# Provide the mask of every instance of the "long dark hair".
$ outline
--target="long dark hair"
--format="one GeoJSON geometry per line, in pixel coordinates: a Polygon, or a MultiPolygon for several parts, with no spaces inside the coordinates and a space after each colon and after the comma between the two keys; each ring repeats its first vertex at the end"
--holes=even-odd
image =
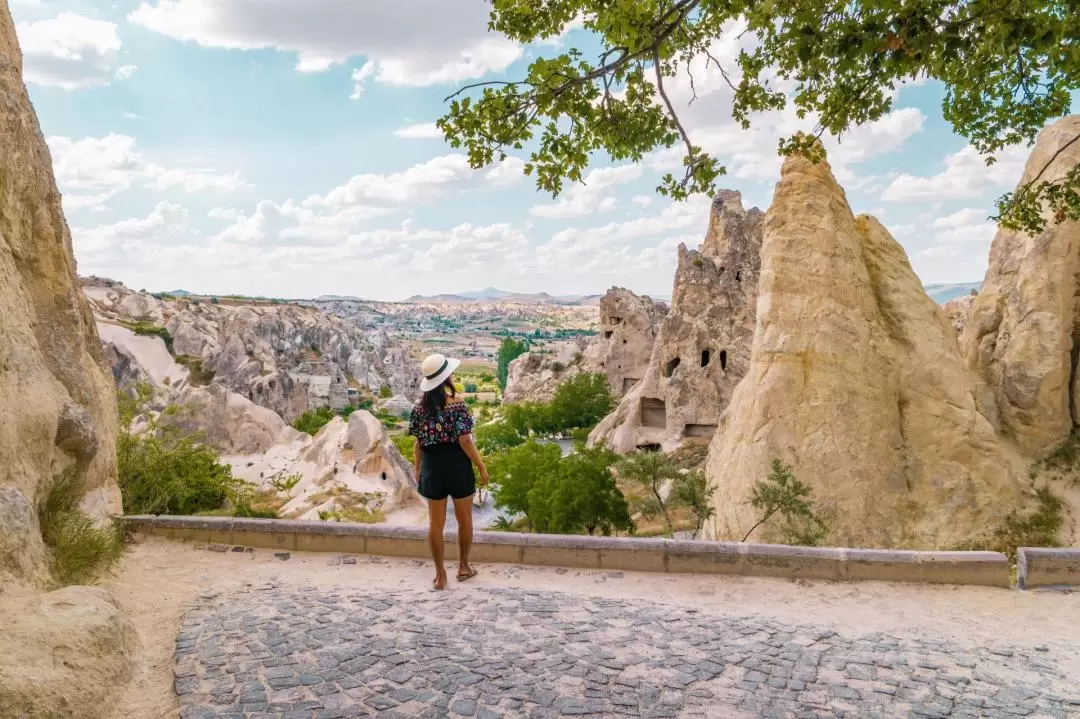
{"type": "Polygon", "coordinates": [[[431,416],[436,416],[441,415],[442,411],[445,407],[448,393],[450,397],[456,397],[456,391],[451,377],[447,377],[440,385],[424,393],[422,399],[422,404],[431,416]]]}

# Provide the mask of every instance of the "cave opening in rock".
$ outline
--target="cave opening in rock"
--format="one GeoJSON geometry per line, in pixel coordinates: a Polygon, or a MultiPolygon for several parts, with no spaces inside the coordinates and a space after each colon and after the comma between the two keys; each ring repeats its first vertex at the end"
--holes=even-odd
{"type": "Polygon", "coordinates": [[[654,443],[647,443],[638,445],[637,445],[636,449],[640,451],[647,452],[661,452],[661,445],[654,443]]]}
{"type": "Polygon", "coordinates": [[[736,271],[735,276],[736,281],[739,282],[741,281],[741,271],[736,271]]]}
{"type": "Polygon", "coordinates": [[[727,354],[726,350],[720,350],[719,357],[721,368],[724,371],[726,371],[727,361],[727,354]]]}
{"type": "Polygon", "coordinates": [[[656,398],[642,398],[640,404],[640,413],[642,426],[655,428],[666,429],[667,424],[666,419],[666,404],[663,400],[656,398]]]}
{"type": "Polygon", "coordinates": [[[707,367],[711,359],[711,349],[704,349],[701,353],[701,367],[707,367]]]}
{"type": "Polygon", "coordinates": [[[610,339],[613,335],[613,330],[609,330],[604,332],[604,338],[606,339],[610,339]]]}
{"type": "Polygon", "coordinates": [[[681,361],[679,357],[676,357],[671,360],[665,364],[663,374],[664,378],[670,378],[679,365],[681,361]]]}

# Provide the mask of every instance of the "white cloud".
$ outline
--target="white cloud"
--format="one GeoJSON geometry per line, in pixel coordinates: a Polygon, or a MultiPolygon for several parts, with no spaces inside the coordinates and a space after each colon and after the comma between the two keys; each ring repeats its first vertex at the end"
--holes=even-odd
{"type": "Polygon", "coordinates": [[[210,219],[237,220],[241,215],[240,211],[234,208],[226,208],[214,207],[206,214],[210,219]]]}
{"type": "Polygon", "coordinates": [[[640,207],[648,207],[653,203],[654,199],[652,196],[644,195],[639,195],[632,198],[632,202],[636,205],[640,207]]]}
{"type": "MultiPolygon", "coordinates": [[[[179,189],[191,193],[208,191],[221,192],[234,192],[251,187],[236,173],[223,173],[204,168],[168,168],[158,164],[147,162],[136,148],[136,138],[126,135],[111,134],[98,138],[90,137],[79,140],[57,136],[47,138],[53,160],[55,176],[62,191],[74,190],[111,196],[135,186],[152,187],[160,190],[179,189]]],[[[69,209],[77,209],[81,204],[72,205],[69,199],[64,204],[69,209]]]]}
{"type": "Polygon", "coordinates": [[[955,228],[971,225],[987,218],[989,213],[984,210],[973,208],[964,208],[946,216],[938,218],[933,221],[932,226],[936,228],[955,228]]]}
{"type": "Polygon", "coordinates": [[[89,263],[132,260],[136,257],[146,259],[148,251],[158,246],[171,244],[184,236],[188,230],[188,213],[183,207],[164,201],[159,203],[147,217],[126,219],[119,222],[90,228],[76,228],[72,230],[73,242],[80,259],[89,263]]]}
{"type": "Polygon", "coordinates": [[[376,69],[376,64],[372,61],[368,61],[359,69],[353,71],[351,78],[354,85],[354,89],[349,98],[355,100],[360,98],[363,92],[366,82],[375,75],[376,69]]]}
{"type": "Polygon", "coordinates": [[[926,177],[903,174],[895,178],[882,194],[884,200],[896,202],[931,199],[936,200],[974,198],[982,196],[989,190],[1011,187],[1019,181],[1029,151],[1021,146],[1013,146],[999,153],[995,164],[987,167],[984,158],[970,145],[945,158],[945,171],[926,177]]]}
{"type": "Polygon", "coordinates": [[[214,236],[215,240],[281,245],[301,245],[307,243],[340,243],[342,239],[364,234],[373,219],[480,188],[504,186],[520,181],[523,162],[514,158],[481,172],[471,170],[464,155],[452,154],[436,157],[400,172],[384,174],[362,173],[322,195],[311,195],[301,201],[287,200],[283,203],[261,201],[250,215],[238,214],[231,225],[214,236]]]}
{"type": "Polygon", "coordinates": [[[642,174],[642,166],[637,164],[592,169],[580,183],[575,183],[565,190],[555,203],[536,205],[528,210],[533,216],[551,218],[572,218],[609,211],[617,207],[617,200],[611,193],[614,187],[638,179],[642,174]]]}
{"type": "Polygon", "coordinates": [[[365,69],[354,73],[354,97],[360,96],[362,83],[368,79],[399,86],[423,86],[460,82],[503,70],[523,55],[521,45],[487,31],[488,7],[484,0],[399,0],[395,2],[342,2],[338,0],[278,0],[272,4],[255,0],[143,0],[128,17],[131,22],[174,38],[209,46],[243,50],[271,48],[298,55],[297,70],[313,73],[358,56],[366,59],[365,69]]]}
{"type": "Polygon", "coordinates": [[[394,131],[395,137],[410,139],[442,139],[444,136],[442,131],[433,123],[419,123],[406,126],[394,131]]]}
{"type": "Polygon", "coordinates": [[[27,81],[41,85],[56,86],[68,90],[107,84],[112,81],[129,77],[135,69],[133,65],[118,66],[121,43],[116,24],[106,21],[90,19],[70,12],[64,12],[54,18],[20,23],[15,27],[24,56],[24,75],[27,81]]]}

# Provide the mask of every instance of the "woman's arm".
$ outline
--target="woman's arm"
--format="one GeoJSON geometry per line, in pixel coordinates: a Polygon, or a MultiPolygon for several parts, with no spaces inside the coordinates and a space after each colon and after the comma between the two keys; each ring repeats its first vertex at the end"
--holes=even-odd
{"type": "Polygon", "coordinates": [[[414,478],[418,486],[421,478],[420,477],[422,454],[420,445],[418,439],[414,438],[414,455],[413,459],[414,469],[414,478]]]}
{"type": "Polygon", "coordinates": [[[482,457],[475,444],[471,433],[458,436],[458,442],[460,446],[477,468],[480,474],[481,485],[486,485],[489,479],[487,470],[482,457]]]}

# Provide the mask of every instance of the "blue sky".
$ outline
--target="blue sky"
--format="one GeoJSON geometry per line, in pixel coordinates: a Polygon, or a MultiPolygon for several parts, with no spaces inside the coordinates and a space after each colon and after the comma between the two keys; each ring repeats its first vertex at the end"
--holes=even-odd
{"type": "MultiPolygon", "coordinates": [[[[615,167],[600,159],[592,176],[556,201],[537,192],[518,161],[475,172],[432,130],[445,96],[469,81],[521,77],[531,58],[557,50],[552,44],[524,48],[488,31],[483,0],[396,0],[392,3],[327,0],[128,0],[108,5],[81,0],[9,0],[24,53],[24,74],[52,154],[81,273],[109,276],[136,288],[307,297],[331,292],[384,300],[493,286],[521,292],[592,293],[616,284],[655,295],[669,295],[678,243],[699,244],[707,225],[707,199],[673,204],[653,192],[662,174],[679,168],[679,157],[660,151],[640,164],[615,167]]],[[[902,243],[924,282],[980,281],[994,229],[987,221],[995,198],[1017,183],[1027,150],[1009,150],[989,169],[941,119],[939,86],[929,83],[900,89],[891,115],[828,145],[831,163],[855,211],[875,214],[902,243]]],[[[767,207],[779,170],[776,139],[812,125],[787,111],[756,117],[752,130],[743,132],[730,118],[730,93],[712,71],[695,71],[698,98],[691,107],[685,78],[673,79],[668,87],[694,140],[724,160],[729,173],[719,184],[742,192],[746,206],[767,207]]],[[[570,28],[558,41],[563,47],[591,45],[584,30],[570,28]]],[[[716,56],[732,59],[737,48],[734,31],[716,43],[716,56]]]]}

